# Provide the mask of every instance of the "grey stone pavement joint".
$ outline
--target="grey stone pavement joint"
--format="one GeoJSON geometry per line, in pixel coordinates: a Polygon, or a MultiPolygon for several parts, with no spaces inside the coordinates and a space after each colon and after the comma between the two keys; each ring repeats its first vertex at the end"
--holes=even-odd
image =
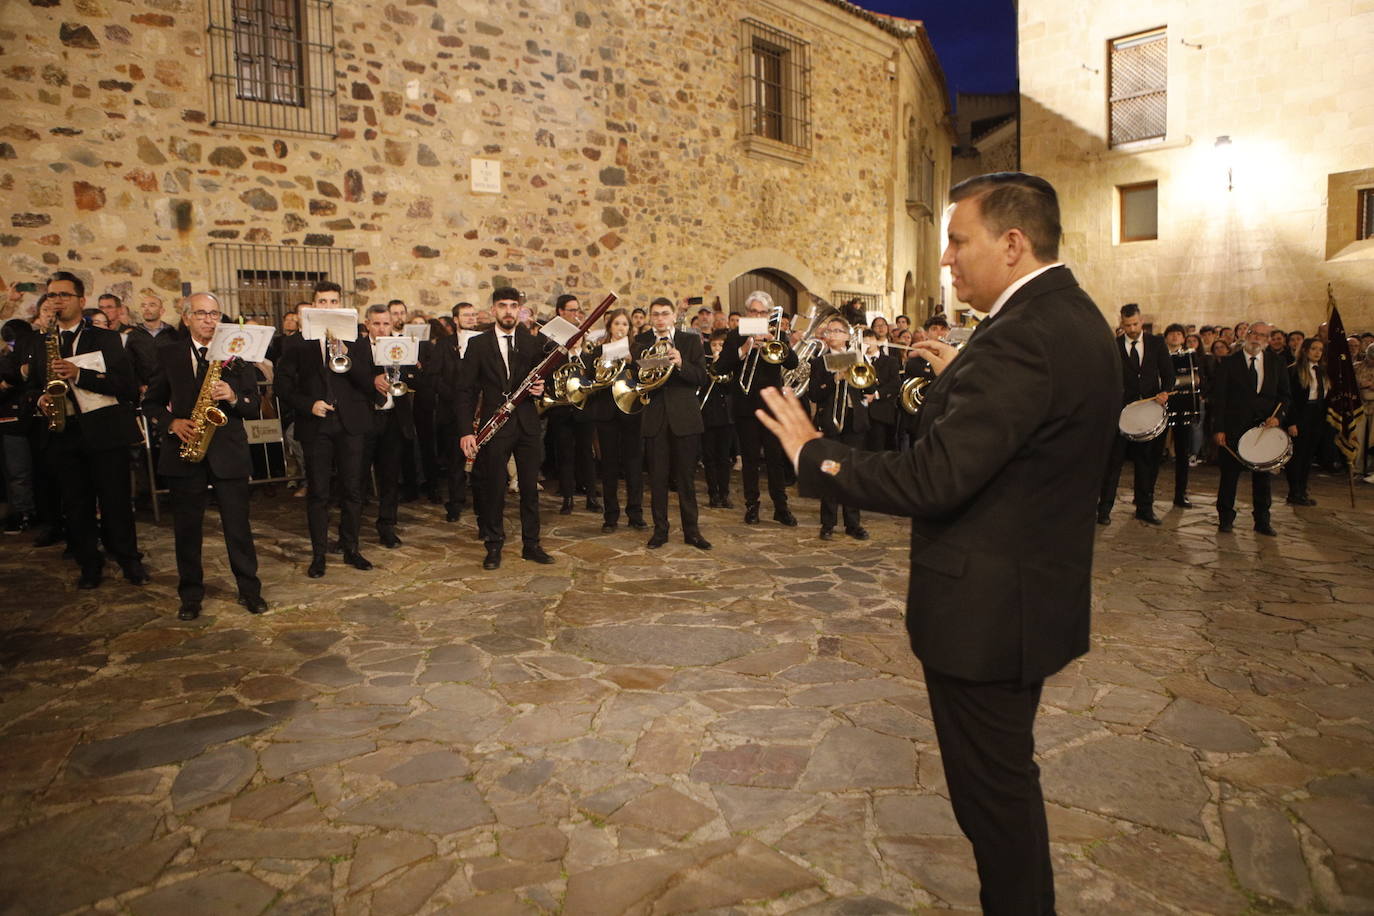
{"type": "MultiPolygon", "coordinates": [[[[363,543],[378,568],[365,574],[332,562],[323,581],[309,581],[301,501],[258,493],[252,506],[271,614],[252,618],[238,607],[223,551],[207,527],[207,603],[200,621],[178,622],[169,524],[141,528],[153,583],[139,590],[112,576],[94,593],[75,591],[71,565],[14,537],[0,551],[8,601],[0,617],[0,912],[176,914],[541,914],[791,913],[824,916],[978,910],[972,854],[951,814],[924,686],[901,625],[908,562],[905,522],[870,515],[871,542],[817,539],[814,502],[796,501],[801,528],[741,524],[738,511],[703,510],[703,528],[717,549],[705,555],[675,541],[650,553],[638,531],[601,535],[598,515],[558,516],[545,496],[545,543],[558,565],[538,568],[510,552],[500,573],[485,573],[471,523],[445,524],[440,506],[404,504],[399,551],[363,543]]],[[[1374,913],[1374,498],[1349,509],[1342,479],[1315,477],[1316,508],[1275,508],[1276,539],[1217,533],[1206,495],[1151,529],[1121,509],[1097,538],[1093,651],[1047,682],[1037,729],[1061,913],[1374,913]]],[[[1204,468],[1194,493],[1216,485],[1204,468]]]]}

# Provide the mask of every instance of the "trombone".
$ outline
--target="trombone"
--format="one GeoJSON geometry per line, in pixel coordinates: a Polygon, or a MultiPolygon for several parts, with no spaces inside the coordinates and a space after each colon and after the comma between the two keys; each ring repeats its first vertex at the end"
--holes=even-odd
{"type": "Polygon", "coordinates": [[[740,374],[739,383],[741,390],[747,394],[752,388],[759,359],[772,365],[780,365],[786,360],[790,347],[781,337],[781,320],[784,313],[783,307],[774,305],[770,310],[769,323],[772,328],[772,338],[760,345],[752,346],[746,358],[746,365],[740,374]]]}

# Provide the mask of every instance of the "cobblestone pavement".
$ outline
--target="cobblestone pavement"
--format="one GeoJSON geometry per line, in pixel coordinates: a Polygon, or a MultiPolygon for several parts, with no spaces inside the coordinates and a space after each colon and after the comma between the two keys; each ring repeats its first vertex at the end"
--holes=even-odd
{"type": "MultiPolygon", "coordinates": [[[[75,591],[71,564],[14,537],[3,541],[3,639],[0,656],[0,913],[258,914],[776,913],[865,914],[977,908],[971,855],[949,811],[923,686],[899,625],[907,558],[904,523],[870,516],[871,542],[817,540],[816,503],[797,501],[802,528],[741,525],[738,510],[704,512],[710,555],[679,543],[646,552],[642,531],[602,535],[592,512],[559,517],[545,498],[546,542],[559,564],[536,567],[510,550],[500,573],[483,573],[471,521],[447,526],[438,506],[403,505],[403,548],[363,547],[378,569],[358,573],[334,559],[324,580],[306,580],[303,500],[257,496],[254,508],[270,615],[253,619],[235,604],[221,545],[206,539],[211,597],[199,622],[177,622],[169,524],[142,526],[154,582],[141,590],[113,577],[95,593],[75,591]]],[[[1359,510],[1345,509],[1343,481],[1313,482],[1318,509],[1275,509],[1279,538],[1216,534],[1211,509],[1171,510],[1158,531],[1131,520],[1126,509],[1099,535],[1094,650],[1047,685],[1038,730],[1062,913],[1370,912],[1374,907],[1374,514],[1367,489],[1359,510]]]]}

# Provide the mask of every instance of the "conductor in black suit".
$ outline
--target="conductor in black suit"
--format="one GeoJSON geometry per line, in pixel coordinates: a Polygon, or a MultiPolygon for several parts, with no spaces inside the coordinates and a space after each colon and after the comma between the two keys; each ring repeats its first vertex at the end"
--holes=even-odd
{"type": "Polygon", "coordinates": [[[922,665],[955,817],[974,847],[985,914],[1053,914],[1053,879],[1032,729],[1043,680],[1088,649],[1095,503],[1116,428],[1121,379],[1110,330],[1097,308],[1057,258],[1060,225],[1056,193],[1045,180],[1020,173],[997,173],[967,180],[950,191],[955,202],[944,256],[959,299],[989,314],[961,352],[935,341],[918,344],[940,375],[927,389],[910,452],[867,452],[819,436],[792,394],[766,393],[772,427],[797,466],[802,495],[829,495],[845,503],[912,518],[911,561],[906,618],[911,644],[922,665]],[[1055,508],[1047,511],[1045,494],[1054,494],[1055,508]]]}
{"type": "MultiPolygon", "coordinates": [[[[391,550],[402,545],[396,532],[403,462],[407,444],[416,440],[414,393],[392,395],[387,366],[374,366],[374,387],[380,400],[374,407],[374,425],[364,436],[363,480],[370,470],[375,470],[378,505],[376,527],[381,545],[391,550]]],[[[375,304],[368,307],[364,315],[369,345],[374,345],[377,339],[395,333],[393,313],[386,305],[375,304]]],[[[408,387],[417,383],[419,373],[416,365],[398,366],[394,376],[408,387]]]]}
{"type": "MultiPolygon", "coordinates": [[[[139,554],[130,490],[129,447],[139,439],[133,408],[139,394],[134,367],[117,332],[83,324],[84,282],[66,271],[54,274],[48,283],[38,326],[48,328],[55,315],[60,357],[54,367],[56,376],[67,382],[67,419],[63,431],[49,431],[47,422],[39,422],[40,450],[48,472],[59,489],[70,549],[80,568],[77,588],[94,589],[102,582],[104,560],[96,539],[116,558],[127,580],[138,586],[150,581],[139,554]],[[112,403],[82,409],[75,389],[114,399],[112,403]],[[70,358],[99,353],[105,368],[78,367],[70,358]]],[[[45,339],[33,338],[25,387],[37,398],[40,410],[46,411],[51,399],[43,391],[49,379],[45,339]]]]}
{"type": "Polygon", "coordinates": [[[668,510],[669,481],[671,477],[677,491],[684,542],[701,550],[711,550],[711,545],[700,533],[695,488],[695,470],[701,451],[702,434],[705,428],[695,391],[710,384],[705,365],[702,339],[699,334],[674,330],[676,309],[668,298],[658,297],[650,305],[650,329],[637,336],[631,345],[631,356],[639,379],[639,358],[659,340],[664,340],[673,371],[661,387],[649,393],[650,401],[643,410],[641,431],[649,464],[653,529],[647,548],[656,549],[666,543],[669,531],[668,510]]]}
{"type": "Polygon", "coordinates": [[[499,569],[505,536],[504,515],[508,460],[514,454],[518,479],[523,558],[545,565],[555,561],[541,546],[538,492],[542,445],[536,399],[544,392],[544,379],[536,380],[528,389],[530,396],[524,399],[504,426],[477,451],[474,420],[480,425],[499,409],[543,358],[543,338],[519,327],[520,295],[517,289],[506,287],[493,290],[492,310],[496,326],[470,340],[460,364],[456,388],[458,429],[464,434],[460,444],[465,455],[473,460],[474,498],[479,534],[487,549],[483,569],[499,569]]]}
{"type": "MultiPolygon", "coordinates": [[[[1283,359],[1267,348],[1270,325],[1262,321],[1251,324],[1241,348],[1220,361],[1213,377],[1210,406],[1216,423],[1214,439],[1219,448],[1220,482],[1216,501],[1219,532],[1230,533],[1235,517],[1235,496],[1240,475],[1244,469],[1234,452],[1246,431],[1257,426],[1274,427],[1282,424],[1292,402],[1289,374],[1283,359]]],[[[1254,530],[1261,535],[1276,536],[1270,520],[1271,497],[1270,476],[1267,472],[1251,471],[1254,530]]]]}
{"type": "MultiPolygon", "coordinates": [[[[1144,333],[1139,307],[1132,303],[1121,307],[1120,315],[1121,336],[1117,338],[1116,346],[1121,368],[1122,390],[1122,407],[1150,397],[1164,406],[1175,381],[1173,365],[1163,338],[1144,333]]],[[[1127,455],[1131,457],[1134,469],[1134,501],[1136,518],[1150,525],[1163,524],[1153,511],[1154,491],[1165,438],[1163,434],[1148,441],[1133,441],[1117,432],[1098,504],[1098,524],[1108,525],[1115,500],[1122,466],[1127,455]]]]}
{"type": "MultiPolygon", "coordinates": [[[[311,578],[323,577],[325,570],[332,482],[337,482],[340,505],[340,546],[345,562],[363,571],[373,566],[359,551],[364,438],[374,425],[373,407],[382,400],[376,388],[370,346],[366,338],[341,343],[350,363],[347,372],[337,373],[329,368],[325,339],[307,340],[298,335],[285,344],[276,376],[277,395],[296,411],[296,436],[304,451],[308,490],[307,511],[313,557],[306,574],[311,578]]],[[[340,308],[342,293],[340,285],[323,280],[315,285],[313,308],[340,308]]]]}
{"type": "Polygon", "coordinates": [[[176,338],[157,348],[155,368],[143,402],[145,415],[156,421],[164,436],[157,466],[171,491],[181,620],[194,620],[200,615],[204,594],[202,556],[203,524],[209,486],[215,489],[230,567],[236,581],[240,603],[252,614],[267,610],[257,572],[258,564],[249,517],[249,481],[252,465],[243,421],[261,415],[255,368],[236,360],[224,366],[210,393],[214,406],[224,412],[226,424],[215,429],[203,460],[193,463],[180,458],[181,445],[194,439],[192,416],[210,365],[206,353],[221,313],[218,301],[211,293],[196,293],[183,301],[183,319],[191,338],[176,338]]]}

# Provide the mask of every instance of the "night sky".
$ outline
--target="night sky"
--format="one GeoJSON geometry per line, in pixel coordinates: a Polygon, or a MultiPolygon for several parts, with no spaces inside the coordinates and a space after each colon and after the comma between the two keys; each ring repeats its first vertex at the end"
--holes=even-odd
{"type": "Polygon", "coordinates": [[[965,0],[955,3],[940,3],[933,0],[854,0],[858,5],[873,11],[923,21],[931,38],[953,96],[957,92],[990,93],[1014,91],[1016,84],[1016,21],[1012,0],[965,0]]]}

